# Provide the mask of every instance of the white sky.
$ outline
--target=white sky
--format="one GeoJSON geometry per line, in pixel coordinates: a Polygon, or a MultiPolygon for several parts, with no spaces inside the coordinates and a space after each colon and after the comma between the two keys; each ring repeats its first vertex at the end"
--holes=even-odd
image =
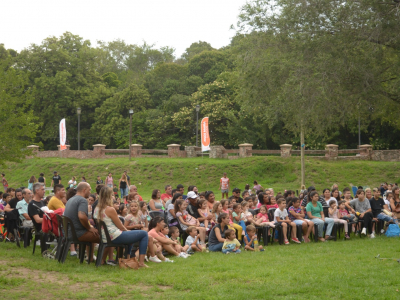
{"type": "Polygon", "coordinates": [[[130,44],[141,44],[145,41],[150,44],[155,43],[157,48],[164,46],[169,46],[176,49],[175,56],[179,57],[191,43],[201,40],[208,42],[216,49],[228,44],[235,31],[229,29],[231,24],[236,25],[238,15],[241,7],[245,4],[247,0],[107,0],[13,0],[7,1],[3,0],[1,4],[0,31],[0,43],[4,43],[6,48],[11,48],[19,51],[27,47],[32,43],[40,44],[42,40],[50,36],[59,36],[68,31],[91,41],[94,47],[97,40],[110,41],[121,39],[130,44]]]}

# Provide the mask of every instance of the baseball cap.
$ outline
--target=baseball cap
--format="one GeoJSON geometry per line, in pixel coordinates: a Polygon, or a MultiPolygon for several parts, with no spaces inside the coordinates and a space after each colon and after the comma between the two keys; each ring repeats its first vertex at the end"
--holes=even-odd
{"type": "Polygon", "coordinates": [[[188,191],[187,198],[195,199],[199,197],[198,196],[195,192],[191,191],[189,193],[188,191]]]}

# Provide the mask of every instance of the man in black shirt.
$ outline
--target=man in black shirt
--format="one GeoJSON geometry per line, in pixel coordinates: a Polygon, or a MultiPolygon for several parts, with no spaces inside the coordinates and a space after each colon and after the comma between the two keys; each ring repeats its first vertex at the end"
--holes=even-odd
{"type": "Polygon", "coordinates": [[[229,198],[230,203],[234,197],[236,199],[236,203],[241,203],[243,200],[244,199],[240,197],[240,192],[242,191],[238,188],[234,188],[232,191],[232,196],[230,197],[229,198]]]}
{"type": "Polygon", "coordinates": [[[41,208],[41,207],[45,206],[45,202],[41,200],[45,193],[44,183],[35,183],[33,186],[33,193],[34,195],[28,206],[28,214],[33,221],[33,222],[35,226],[35,231],[40,232],[42,228],[43,214],[43,212],[39,209],[37,207],[41,208]]]}
{"type": "Polygon", "coordinates": [[[51,187],[52,187],[57,184],[61,184],[61,178],[58,174],[57,171],[54,171],[54,175],[52,179],[51,187]]]}
{"type": "MultiPolygon", "coordinates": [[[[198,211],[197,203],[198,203],[197,199],[198,197],[195,192],[191,191],[187,193],[187,199],[189,202],[189,206],[188,204],[187,210],[189,214],[199,220],[200,223],[202,219],[199,214],[198,211]]],[[[204,221],[204,218],[203,219],[204,221]]]]}
{"type": "Polygon", "coordinates": [[[104,183],[100,176],[97,176],[96,184],[96,188],[98,185],[104,184],[104,183]]]}
{"type": "MultiPolygon", "coordinates": [[[[398,220],[384,213],[385,209],[388,213],[389,211],[388,206],[387,206],[382,198],[380,198],[381,193],[380,189],[374,187],[373,192],[374,197],[370,200],[370,204],[373,215],[374,220],[382,220],[384,221],[398,224],[398,220]]],[[[381,233],[385,232],[382,228],[381,233]]],[[[374,228],[373,231],[374,233],[374,228]]]]}

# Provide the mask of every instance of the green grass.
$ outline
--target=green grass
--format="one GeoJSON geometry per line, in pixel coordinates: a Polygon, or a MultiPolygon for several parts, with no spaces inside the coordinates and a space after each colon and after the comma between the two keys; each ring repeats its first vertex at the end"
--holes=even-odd
{"type": "MultiPolygon", "coordinates": [[[[145,200],[149,200],[153,189],[163,189],[165,185],[170,184],[174,187],[181,182],[186,188],[190,185],[197,185],[199,191],[212,190],[218,195],[219,180],[223,172],[227,172],[231,182],[231,187],[238,187],[243,189],[246,183],[252,184],[255,179],[265,188],[272,187],[277,191],[300,188],[300,157],[283,158],[270,156],[266,157],[255,157],[232,160],[201,158],[182,159],[176,158],[136,158],[131,161],[125,158],[101,159],[77,159],[41,158],[29,159],[17,164],[8,164],[7,168],[0,170],[5,173],[11,187],[27,186],[27,182],[31,175],[38,177],[40,172],[45,173],[48,187],[50,184],[53,170],[59,171],[65,185],[72,176],[76,176],[78,181],[84,175],[94,188],[97,174],[104,180],[108,172],[112,172],[115,179],[119,179],[123,171],[127,170],[131,178],[131,183],[138,185],[138,190],[145,200]]],[[[350,184],[374,187],[384,181],[393,182],[400,182],[400,162],[350,161],[327,161],[316,158],[307,158],[306,163],[306,186],[314,185],[321,192],[323,188],[330,187],[334,183],[338,183],[341,190],[350,184]]]]}
{"type": "Polygon", "coordinates": [[[80,264],[76,258],[68,257],[65,264],[42,258],[38,251],[33,257],[31,247],[24,249],[10,243],[0,243],[0,288],[7,299],[18,299],[22,298],[37,299],[49,298],[56,299],[103,299],[107,298],[124,299],[364,299],[398,299],[400,286],[398,279],[400,275],[400,264],[392,260],[379,260],[374,258],[378,253],[383,257],[400,258],[399,238],[388,238],[380,236],[375,239],[353,237],[350,241],[343,241],[281,246],[276,244],[267,247],[265,252],[223,255],[222,253],[198,253],[186,259],[178,258],[174,263],[148,264],[152,268],[137,270],[122,270],[117,267],[105,266],[96,269],[94,265],[80,264]]]}

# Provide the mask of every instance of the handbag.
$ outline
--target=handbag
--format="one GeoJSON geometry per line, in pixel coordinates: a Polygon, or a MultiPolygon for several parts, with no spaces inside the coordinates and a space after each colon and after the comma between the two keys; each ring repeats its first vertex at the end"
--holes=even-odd
{"type": "Polygon", "coordinates": [[[120,258],[119,259],[119,267],[122,269],[133,269],[138,270],[139,268],[139,264],[136,258],[137,257],[133,257],[128,259],[120,258]]]}

